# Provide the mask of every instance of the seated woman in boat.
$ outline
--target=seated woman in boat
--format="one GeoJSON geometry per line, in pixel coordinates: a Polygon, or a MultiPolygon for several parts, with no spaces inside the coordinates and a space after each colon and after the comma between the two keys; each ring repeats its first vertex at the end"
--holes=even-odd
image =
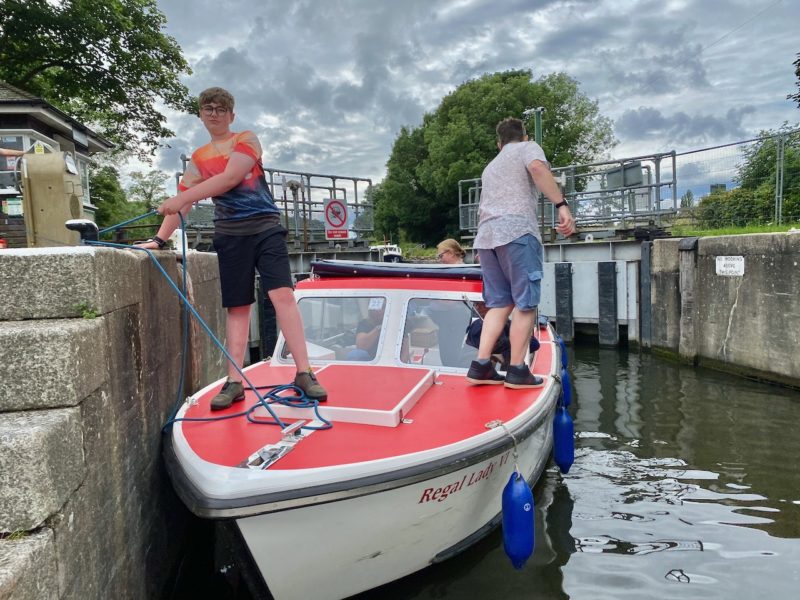
{"type": "Polygon", "coordinates": [[[367,318],[361,320],[358,324],[356,331],[355,348],[350,351],[347,356],[347,360],[368,361],[375,358],[382,327],[385,308],[384,298],[371,298],[369,302],[367,318]]]}
{"type": "Polygon", "coordinates": [[[463,264],[465,263],[464,259],[466,255],[465,251],[455,239],[449,238],[440,242],[437,246],[437,258],[440,263],[445,264],[463,264]]]}

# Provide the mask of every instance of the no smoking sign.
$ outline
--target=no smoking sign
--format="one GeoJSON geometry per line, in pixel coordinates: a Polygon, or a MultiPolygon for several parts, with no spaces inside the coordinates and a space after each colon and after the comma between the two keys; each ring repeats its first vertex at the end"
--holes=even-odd
{"type": "Polygon", "coordinates": [[[342,201],[335,199],[326,199],[324,203],[325,225],[326,239],[348,239],[347,222],[347,207],[342,201]]]}

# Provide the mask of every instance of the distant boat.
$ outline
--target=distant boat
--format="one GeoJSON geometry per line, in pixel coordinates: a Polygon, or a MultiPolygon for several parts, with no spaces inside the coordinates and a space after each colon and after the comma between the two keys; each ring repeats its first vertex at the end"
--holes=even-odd
{"type": "MultiPolygon", "coordinates": [[[[223,383],[221,379],[193,395],[176,414],[179,419],[165,435],[165,459],[176,491],[188,508],[199,517],[226,520],[245,546],[243,569],[252,558],[251,582],[268,589],[276,600],[339,599],[379,586],[456,555],[492,531],[500,522],[503,490],[515,469],[532,485],[550,460],[554,437],[554,416],[560,391],[561,352],[550,324],[537,328],[540,347],[532,358],[531,370],[545,379],[541,388],[517,390],[500,385],[470,385],[464,378],[477,350],[465,343],[465,330],[475,316],[482,290],[481,269],[471,265],[424,265],[347,261],[320,261],[312,264],[312,277],[297,284],[296,293],[312,365],[329,398],[318,406],[287,406],[267,397],[263,403],[247,388],[244,401],[214,413],[208,405],[223,383]],[[355,346],[364,321],[376,324],[380,337],[368,351],[355,346]],[[283,431],[268,413],[267,406],[279,416],[283,431]]],[[[296,371],[281,333],[272,359],[245,368],[248,379],[266,395],[271,386],[291,382],[296,371]]]]}
{"type": "Polygon", "coordinates": [[[369,247],[370,251],[378,251],[380,259],[384,262],[403,262],[401,248],[395,244],[386,243],[379,245],[374,245],[369,247]]]}

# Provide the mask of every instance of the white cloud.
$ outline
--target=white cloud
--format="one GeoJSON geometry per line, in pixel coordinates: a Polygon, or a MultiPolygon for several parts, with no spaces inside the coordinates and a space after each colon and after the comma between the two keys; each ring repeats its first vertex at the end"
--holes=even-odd
{"type": "MultiPolygon", "coordinates": [[[[799,50],[796,25],[800,20],[800,3],[785,0],[766,6],[730,0],[552,0],[548,2],[471,0],[380,2],[372,0],[225,0],[158,0],[168,19],[166,32],[179,41],[195,72],[185,81],[194,94],[213,84],[228,88],[237,97],[237,127],[254,129],[263,141],[265,166],[382,179],[395,136],[402,125],[418,126],[425,112],[435,109],[442,97],[470,78],[498,70],[530,68],[535,77],[562,70],[580,82],[583,93],[599,101],[601,113],[615,121],[620,145],[613,153],[618,157],[675,149],[679,151],[751,137],[761,130],[800,120],[800,112],[785,96],[797,91],[792,64],[799,50]]],[[[171,173],[179,167],[178,156],[206,140],[198,119],[170,114],[169,121],[177,136],[159,157],[158,166],[171,173]]]]}

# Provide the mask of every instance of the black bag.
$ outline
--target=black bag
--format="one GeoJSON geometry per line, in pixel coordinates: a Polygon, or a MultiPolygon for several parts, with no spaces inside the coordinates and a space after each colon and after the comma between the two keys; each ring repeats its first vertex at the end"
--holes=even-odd
{"type": "MultiPolygon", "coordinates": [[[[510,322],[507,322],[494,346],[492,353],[502,355],[503,359],[506,364],[510,361],[510,322]]],[[[466,329],[466,344],[475,348],[479,347],[483,321],[482,319],[474,319],[466,329]]],[[[529,349],[531,353],[539,349],[540,343],[536,337],[531,337],[529,349]]]]}

